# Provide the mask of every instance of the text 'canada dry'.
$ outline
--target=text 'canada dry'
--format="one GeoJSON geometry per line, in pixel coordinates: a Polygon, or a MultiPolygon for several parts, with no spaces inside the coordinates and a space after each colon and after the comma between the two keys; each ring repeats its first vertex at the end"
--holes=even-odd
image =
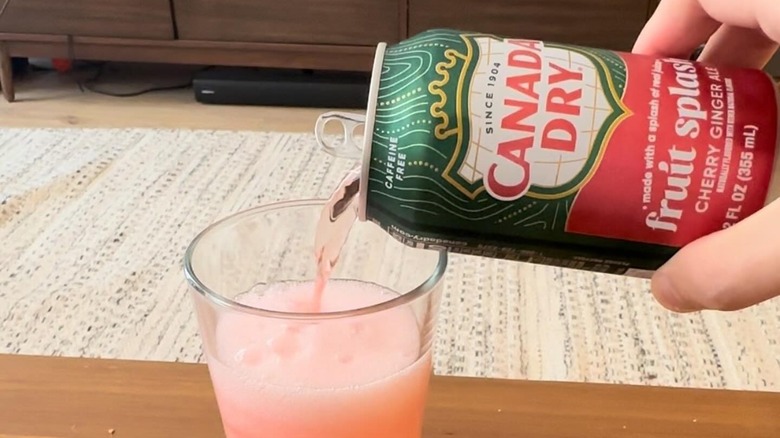
{"type": "Polygon", "coordinates": [[[360,209],[361,218],[374,221],[398,239],[412,246],[446,249],[455,252],[615,273],[636,273],[657,268],[680,247],[697,238],[736,223],[765,205],[777,140],[777,109],[775,87],[762,71],[718,68],[678,59],[661,59],[603,50],[434,29],[391,47],[379,46],[366,122],[369,139],[365,144],[360,209]]]}

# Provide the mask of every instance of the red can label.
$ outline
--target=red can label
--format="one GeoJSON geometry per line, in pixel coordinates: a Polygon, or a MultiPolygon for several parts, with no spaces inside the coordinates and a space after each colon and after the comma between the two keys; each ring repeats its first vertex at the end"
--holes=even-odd
{"type": "Polygon", "coordinates": [[[697,238],[736,223],[764,206],[775,154],[778,114],[774,83],[762,71],[714,67],[678,59],[664,59],[581,47],[435,29],[389,48],[384,57],[378,93],[367,185],[367,215],[410,244],[444,247],[452,251],[578,266],[563,259],[578,258],[582,263],[623,267],[643,264],[643,253],[665,254],[697,238]]]}
{"type": "Polygon", "coordinates": [[[777,135],[777,111],[773,85],[763,73],[757,71],[720,69],[679,60],[652,59],[628,54],[619,54],[625,63],[628,78],[622,101],[632,115],[617,122],[596,170],[588,182],[581,188],[570,213],[566,229],[571,232],[677,246],[683,245],[706,233],[730,226],[763,206],[767,194],[777,135]],[[624,212],[617,218],[609,212],[617,210],[598,201],[606,199],[624,212]]]}

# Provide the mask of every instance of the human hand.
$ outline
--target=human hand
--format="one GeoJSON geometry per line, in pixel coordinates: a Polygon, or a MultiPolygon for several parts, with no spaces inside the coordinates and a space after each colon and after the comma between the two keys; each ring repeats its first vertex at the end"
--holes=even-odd
{"type": "Polygon", "coordinates": [[[638,37],[633,50],[636,53],[688,59],[698,47],[706,42],[706,46],[697,60],[704,62],[725,66],[753,68],[763,68],[776,51],[780,40],[780,3],[775,0],[663,0],[638,37]]]}
{"type": "MultiPolygon", "coordinates": [[[[780,199],[733,226],[704,237],[684,247],[652,277],[652,291],[659,303],[671,310],[685,312],[707,309],[718,310],[738,310],[754,305],[780,295],[780,199]]],[[[702,44],[707,43],[698,60],[707,63],[724,66],[756,68],[763,68],[777,50],[780,39],[780,3],[776,0],[663,0],[637,39],[634,49],[635,53],[687,59],[702,44]]]]}

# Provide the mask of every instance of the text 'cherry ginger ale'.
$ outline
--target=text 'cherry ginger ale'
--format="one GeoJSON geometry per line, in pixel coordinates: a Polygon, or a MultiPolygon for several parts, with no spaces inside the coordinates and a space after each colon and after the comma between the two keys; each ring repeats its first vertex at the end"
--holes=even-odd
{"type": "Polygon", "coordinates": [[[378,45],[366,115],[327,112],[317,122],[319,143],[337,155],[362,158],[358,191],[359,219],[372,221],[406,244],[461,253],[620,274],[642,275],[659,267],[682,246],[702,236],[733,225],[777,197],[778,156],[776,152],[778,111],[776,88],[770,77],[760,70],[723,68],[680,59],[666,59],[546,42],[448,30],[430,30],[393,46],[378,45]],[[323,126],[334,119],[343,122],[346,134],[344,143],[329,143],[323,126]],[[357,123],[364,124],[365,139],[359,145],[350,134],[357,123]]]}

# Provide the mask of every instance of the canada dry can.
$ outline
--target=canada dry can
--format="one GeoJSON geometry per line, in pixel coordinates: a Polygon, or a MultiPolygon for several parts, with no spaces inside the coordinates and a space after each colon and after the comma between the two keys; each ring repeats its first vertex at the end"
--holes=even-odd
{"type": "Polygon", "coordinates": [[[405,244],[460,253],[612,273],[643,275],[658,268],[682,246],[702,236],[733,225],[766,205],[776,155],[778,110],[775,83],[761,70],[722,68],[680,59],[666,59],[576,46],[447,30],[430,30],[393,46],[378,45],[366,115],[325,113],[316,124],[320,143],[342,157],[351,146],[361,150],[360,219],[372,221],[405,244]],[[347,141],[334,146],[323,137],[323,125],[334,118],[345,123],[347,141]],[[360,145],[353,137],[350,122],[364,124],[364,137],[360,145]]]}

